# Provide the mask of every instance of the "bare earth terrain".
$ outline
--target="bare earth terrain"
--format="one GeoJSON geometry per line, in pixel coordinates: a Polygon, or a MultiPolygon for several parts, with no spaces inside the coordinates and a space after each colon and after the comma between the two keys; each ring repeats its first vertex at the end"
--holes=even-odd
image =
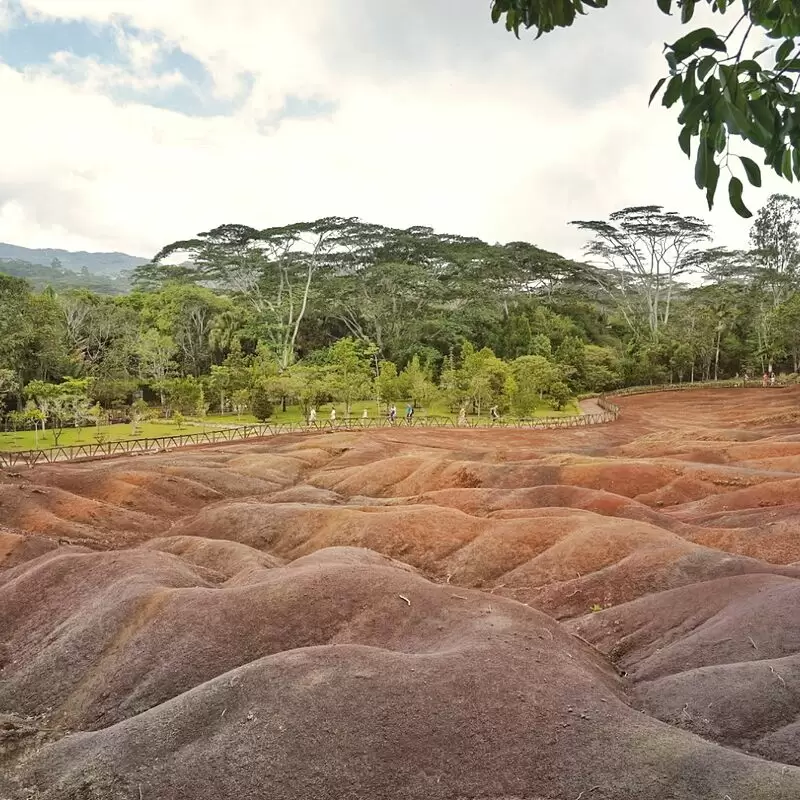
{"type": "Polygon", "coordinates": [[[606,426],[548,431],[406,429],[277,438],[269,441],[6,472],[0,484],[0,798],[178,800],[357,798],[427,800],[797,800],[800,796],[800,389],[649,394],[621,399],[622,419],[606,426]]]}

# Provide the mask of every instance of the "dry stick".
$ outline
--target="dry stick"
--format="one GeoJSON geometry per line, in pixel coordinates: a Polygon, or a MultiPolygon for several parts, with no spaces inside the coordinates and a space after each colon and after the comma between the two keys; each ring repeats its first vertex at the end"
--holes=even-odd
{"type": "Polygon", "coordinates": [[[752,637],[748,636],[747,638],[755,650],[758,650],[758,648],[752,637]]]}
{"type": "Polygon", "coordinates": [[[400,599],[404,600],[408,605],[409,606],[411,606],[411,602],[409,598],[401,594],[400,596],[399,594],[400,599]]]}
{"type": "Polygon", "coordinates": [[[143,800],[143,795],[142,786],[140,783],[138,786],[139,798],[139,800],[143,800]]]}
{"type": "Polygon", "coordinates": [[[772,674],[776,676],[784,686],[785,688],[786,684],[786,683],[783,677],[770,665],[770,670],[772,674]]]}
{"type": "Polygon", "coordinates": [[[587,791],[582,791],[575,800],[581,800],[584,796],[586,794],[590,794],[597,790],[601,788],[602,787],[598,785],[598,786],[593,787],[587,791]]]}

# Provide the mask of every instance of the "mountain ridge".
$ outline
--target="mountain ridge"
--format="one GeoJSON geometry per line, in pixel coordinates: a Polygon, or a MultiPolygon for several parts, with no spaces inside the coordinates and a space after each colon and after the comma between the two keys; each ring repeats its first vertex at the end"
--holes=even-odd
{"type": "Polygon", "coordinates": [[[24,261],[42,266],[52,267],[54,260],[58,260],[58,267],[71,271],[80,271],[84,266],[89,273],[111,276],[134,269],[138,266],[148,263],[148,259],[120,252],[103,252],[71,251],[53,248],[28,248],[0,241],[0,260],[17,261],[24,261]]]}

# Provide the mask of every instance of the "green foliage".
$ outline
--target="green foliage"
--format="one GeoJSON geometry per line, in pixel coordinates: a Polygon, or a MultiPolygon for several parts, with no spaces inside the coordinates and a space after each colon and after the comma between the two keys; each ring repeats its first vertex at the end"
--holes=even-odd
{"type": "Polygon", "coordinates": [[[202,385],[193,375],[181,378],[171,378],[162,382],[160,386],[164,393],[168,410],[173,414],[178,413],[189,415],[196,413],[198,406],[202,399],[202,385]]]}
{"type": "Polygon", "coordinates": [[[535,355],[520,357],[510,364],[510,368],[512,381],[508,384],[511,407],[516,415],[522,417],[529,415],[544,398],[552,392],[561,400],[565,391],[568,396],[564,402],[568,401],[570,395],[569,391],[561,379],[561,373],[558,367],[543,356],[535,355]]]}
{"type": "MultiPolygon", "coordinates": [[[[324,238],[311,265],[295,240],[303,225],[281,239],[299,261],[292,266],[263,251],[268,243],[246,234],[237,274],[229,263],[195,264],[186,283],[109,299],[84,291],[34,293],[22,280],[0,276],[0,413],[24,414],[25,399],[42,414],[43,427],[97,420],[91,405],[123,411],[142,393],[147,402],[160,401],[161,411],[203,417],[210,407],[244,416],[256,394],[273,406],[300,405],[303,416],[335,402],[343,417],[365,401],[433,406],[484,414],[492,405],[521,416],[566,406],[573,394],[606,391],[627,385],[729,378],[747,372],[800,371],[800,199],[776,194],[760,209],[753,224],[749,250],[733,252],[707,246],[708,229],[703,221],[669,212],[655,205],[623,209],[604,220],[577,223],[593,237],[587,249],[593,265],[576,263],[523,242],[491,245],[473,238],[437,233],[423,226],[401,231],[351,220],[317,228],[312,243],[324,238]],[[307,312],[293,318],[298,338],[281,339],[273,311],[258,312],[244,280],[257,280],[258,303],[271,303],[275,276],[288,269],[292,282],[312,269],[307,312]],[[63,387],[76,380],[86,383],[70,400],[59,399],[63,387]],[[281,349],[291,339],[291,353],[281,349]]],[[[212,244],[216,257],[235,248],[230,241],[212,244]]],[[[212,238],[233,236],[232,229],[218,229],[212,238]]],[[[150,266],[163,277],[167,260],[150,266]]],[[[18,416],[6,419],[6,426],[24,423],[18,416]]]]}
{"type": "MultiPolygon", "coordinates": [[[[734,17],[726,30],[698,26],[664,48],[669,73],[658,81],[650,97],[651,102],[662,92],[662,104],[668,108],[679,106],[679,145],[689,158],[695,145],[695,183],[706,192],[708,207],[712,208],[722,169],[736,169],[754,186],[761,186],[761,169],[747,154],[731,152],[732,142],[741,141],[761,151],[766,166],[787,180],[800,179],[800,95],[797,78],[800,71],[800,5],[792,0],[655,0],[658,7],[664,14],[679,13],[682,24],[689,26],[697,8],[706,6],[721,17],[728,15],[734,17]]],[[[504,17],[507,29],[518,35],[520,28],[535,28],[538,37],[558,27],[570,27],[587,8],[606,8],[609,0],[492,0],[491,15],[495,23],[504,17]]],[[[742,178],[732,174],[728,181],[729,203],[742,218],[752,216],[743,199],[742,178]]]]}
{"type": "Polygon", "coordinates": [[[250,406],[251,412],[256,419],[262,422],[266,421],[274,414],[274,405],[267,390],[262,386],[255,386],[250,393],[250,406]]]}
{"type": "Polygon", "coordinates": [[[328,357],[330,368],[328,375],[330,393],[335,399],[345,403],[345,416],[350,416],[353,402],[368,396],[372,391],[372,361],[377,349],[366,342],[356,340],[350,337],[343,337],[330,347],[328,357]]]}
{"type": "Polygon", "coordinates": [[[375,381],[375,387],[377,396],[380,402],[387,406],[401,398],[402,393],[398,379],[397,365],[389,361],[381,361],[379,369],[379,374],[375,381]]]}
{"type": "Polygon", "coordinates": [[[397,395],[392,400],[402,397],[410,399],[413,405],[427,405],[436,395],[437,391],[431,371],[421,366],[419,356],[415,355],[397,378],[396,389],[397,395]]]}

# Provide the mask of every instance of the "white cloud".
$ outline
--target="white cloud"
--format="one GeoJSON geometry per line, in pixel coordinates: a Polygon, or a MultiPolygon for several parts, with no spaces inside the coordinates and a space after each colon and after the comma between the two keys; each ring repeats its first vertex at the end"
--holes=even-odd
{"type": "MultiPolygon", "coordinates": [[[[648,47],[636,49],[625,89],[577,99],[563,94],[562,73],[579,87],[582,73],[569,63],[571,44],[595,48],[580,64],[602,66],[604,48],[620,43],[576,32],[560,33],[563,49],[505,38],[474,63],[450,55],[458,50],[457,32],[440,31],[445,46],[420,70],[410,60],[381,61],[380,41],[371,54],[360,54],[365,41],[347,39],[345,22],[334,19],[338,4],[321,0],[304,3],[302,16],[294,4],[235,0],[223,4],[187,0],[23,0],[28,13],[108,23],[128,14],[135,26],[160,33],[208,66],[221,94],[236,95],[243,70],[256,75],[252,98],[233,117],[196,118],[140,105],[117,106],[104,95],[110,81],[153,85],[157,46],[151,38],[121,41],[136,66],[125,75],[95,61],[70,62],[85,71],[78,85],[44,69],[21,74],[0,63],[0,89],[6,118],[17,122],[0,130],[0,239],[24,245],[116,249],[149,256],[170,241],[227,221],[265,226],[338,213],[392,225],[424,224],[493,241],[525,239],[569,255],[578,255],[583,235],[566,224],[574,218],[600,218],[628,204],[655,203],[709,218],[723,243],[744,244],[748,226],[728,210],[723,186],[714,215],[707,215],[703,197],[694,187],[691,166],[678,149],[673,114],[646,105],[648,92],[662,71],[661,46],[665,34],[656,26],[648,47]],[[285,121],[269,135],[259,134],[259,121],[283,106],[286,95],[331,97],[339,106],[329,118],[285,121]]],[[[486,37],[499,35],[487,20],[484,0],[459,0],[486,28],[486,37]]],[[[767,187],[783,191],[792,188],[773,179],[767,187]]],[[[434,0],[443,9],[451,0],[434,0]]]]}

